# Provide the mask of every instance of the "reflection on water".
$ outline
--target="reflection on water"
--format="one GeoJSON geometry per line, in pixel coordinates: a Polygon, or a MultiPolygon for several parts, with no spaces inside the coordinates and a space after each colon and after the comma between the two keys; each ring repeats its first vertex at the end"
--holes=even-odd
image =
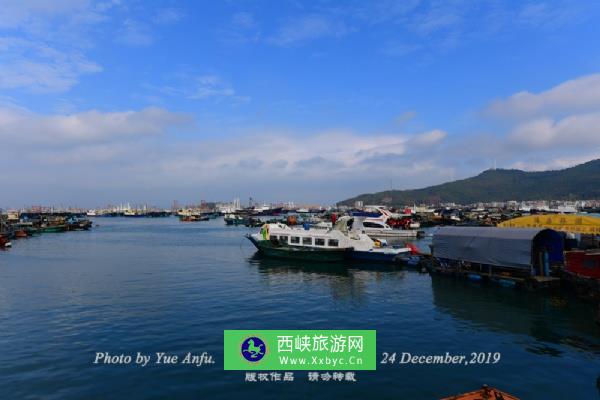
{"type": "Polygon", "coordinates": [[[449,314],[454,318],[471,323],[475,328],[479,327],[513,334],[530,336],[544,343],[530,347],[530,351],[557,355],[561,352],[547,346],[550,344],[563,344],[582,350],[600,354],[600,343],[598,339],[598,327],[594,321],[593,307],[582,304],[580,300],[567,294],[551,295],[527,292],[513,289],[490,286],[434,275],[432,279],[433,299],[434,303],[440,310],[449,314]]]}
{"type": "Polygon", "coordinates": [[[388,279],[401,280],[405,275],[405,271],[396,267],[379,263],[359,263],[355,262],[337,263],[322,263],[272,258],[266,257],[257,252],[247,260],[252,264],[257,266],[259,271],[265,279],[270,281],[301,282],[319,281],[327,285],[333,299],[344,300],[351,300],[354,304],[365,300],[370,282],[375,282],[388,279]]]}
{"type": "Polygon", "coordinates": [[[349,270],[347,266],[341,263],[324,263],[300,261],[301,260],[271,258],[263,256],[260,252],[255,252],[248,260],[249,263],[256,265],[261,273],[269,274],[308,273],[324,275],[349,276],[349,270]]]}

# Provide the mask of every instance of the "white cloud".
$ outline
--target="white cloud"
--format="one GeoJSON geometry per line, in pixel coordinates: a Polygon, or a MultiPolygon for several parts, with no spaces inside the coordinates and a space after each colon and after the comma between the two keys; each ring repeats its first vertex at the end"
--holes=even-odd
{"type": "Polygon", "coordinates": [[[0,88],[9,89],[24,89],[34,92],[64,92],[77,84],[81,75],[100,72],[102,68],[97,64],[85,58],[85,56],[76,50],[62,51],[43,43],[15,37],[0,37],[0,88]]]}
{"type": "Polygon", "coordinates": [[[402,112],[395,120],[396,123],[401,126],[409,122],[415,118],[416,118],[417,114],[417,112],[413,110],[402,112]]]}
{"type": "Polygon", "coordinates": [[[0,29],[11,33],[0,38],[0,88],[53,93],[67,91],[77,84],[83,75],[101,72],[101,66],[87,58],[85,51],[90,45],[88,32],[94,25],[107,20],[106,12],[115,5],[115,1],[101,3],[88,0],[58,0],[54,1],[28,0],[5,0],[0,7],[0,29]]]}
{"type": "Polygon", "coordinates": [[[176,23],[182,19],[184,15],[179,9],[173,8],[160,8],[156,13],[153,19],[155,23],[164,25],[176,23]]]}
{"type": "MultiPolygon", "coordinates": [[[[235,101],[245,102],[250,100],[250,98],[246,96],[242,96],[238,95],[231,85],[218,76],[216,75],[201,75],[191,80],[196,84],[188,88],[182,89],[175,89],[175,92],[180,93],[190,99],[201,100],[213,99],[220,100],[218,99],[228,98],[235,101]]],[[[185,85],[190,86],[189,82],[185,85]]],[[[175,88],[171,88],[172,91],[175,88]]]]}
{"type": "MultiPolygon", "coordinates": [[[[250,97],[238,94],[232,85],[227,81],[216,74],[211,74],[195,75],[189,72],[176,73],[173,78],[161,85],[157,85],[146,83],[142,85],[148,91],[171,97],[183,98],[193,100],[212,100],[218,102],[226,99],[233,103],[241,103],[251,101],[250,97]]],[[[142,96],[151,103],[155,104],[162,100],[154,94],[142,96]]]]}
{"type": "MultiPolygon", "coordinates": [[[[0,184],[10,184],[16,198],[34,184],[38,190],[57,190],[58,183],[52,177],[60,176],[67,180],[61,192],[75,200],[92,179],[96,188],[102,188],[116,197],[128,193],[142,193],[149,187],[154,188],[153,197],[162,199],[163,194],[172,193],[165,188],[188,191],[204,188],[213,196],[231,197],[246,187],[260,187],[261,195],[266,200],[283,190],[290,190],[289,199],[338,200],[342,195],[337,188],[343,182],[346,188],[343,195],[350,195],[356,189],[378,189],[378,176],[410,177],[417,180],[425,175],[425,181],[431,178],[436,165],[434,161],[418,162],[415,157],[422,157],[440,143],[436,142],[427,147],[413,146],[414,142],[430,138],[432,133],[422,135],[383,134],[367,135],[347,130],[330,130],[319,132],[267,129],[245,130],[241,133],[219,132],[218,136],[194,135],[193,139],[182,136],[178,139],[166,134],[179,128],[190,129],[192,122],[189,116],[155,108],[133,111],[104,112],[90,111],[69,115],[43,115],[19,109],[0,107],[0,140],[15,151],[0,158],[0,168],[4,168],[18,161],[23,167],[0,179],[0,184]],[[309,188],[324,188],[319,194],[309,188]]],[[[88,197],[87,202],[97,201],[88,197]]]]}
{"type": "Polygon", "coordinates": [[[585,110],[600,110],[600,74],[591,74],[567,81],[545,91],[536,94],[527,91],[523,91],[515,94],[506,99],[497,100],[490,105],[486,111],[488,114],[499,117],[521,118],[550,113],[560,113],[585,110]]]}
{"type": "Polygon", "coordinates": [[[154,40],[148,26],[135,20],[129,18],[124,20],[121,28],[117,34],[116,39],[119,42],[127,45],[144,47],[152,44],[154,40]]]}
{"type": "Polygon", "coordinates": [[[543,118],[531,120],[518,125],[514,128],[509,137],[513,142],[533,148],[544,148],[560,146],[565,147],[576,147],[600,145],[600,112],[592,112],[594,113],[578,114],[569,116],[559,120],[555,120],[551,118],[543,118]]]}
{"type": "Polygon", "coordinates": [[[498,118],[509,127],[507,135],[499,138],[490,148],[495,149],[494,158],[500,158],[506,167],[528,170],[543,170],[564,168],[600,157],[600,74],[591,74],[567,81],[547,90],[536,93],[525,91],[517,93],[506,99],[496,100],[486,108],[484,114],[498,118]]]}
{"type": "Polygon", "coordinates": [[[316,39],[324,37],[338,37],[343,36],[352,31],[344,22],[325,15],[312,14],[294,18],[288,20],[283,23],[276,35],[267,40],[272,44],[285,47],[304,43],[316,39]]]}
{"type": "Polygon", "coordinates": [[[447,134],[445,131],[439,130],[431,130],[433,131],[426,132],[422,134],[417,136],[412,140],[412,144],[419,146],[431,146],[441,142],[442,140],[446,138],[447,134]]]}
{"type": "MultiPolygon", "coordinates": [[[[592,74],[569,80],[542,92],[536,93],[525,91],[517,93],[506,99],[497,100],[489,105],[485,110],[486,115],[499,118],[512,125],[506,139],[504,150],[509,152],[515,149],[524,148],[528,150],[547,151],[555,149],[589,149],[589,146],[600,146],[600,74],[592,74]]],[[[534,164],[540,164],[536,160],[534,164]]]]}
{"type": "MultiPolygon", "coordinates": [[[[84,144],[114,141],[118,142],[125,139],[153,136],[167,133],[170,129],[192,123],[190,117],[183,114],[173,113],[163,109],[151,107],[138,111],[102,112],[94,110],[68,115],[44,115],[13,108],[0,108],[0,139],[4,142],[13,145],[40,145],[53,147],[68,146],[76,146],[84,144]]],[[[35,153],[35,147],[28,150],[35,153]]]]}
{"type": "Polygon", "coordinates": [[[27,24],[37,23],[41,19],[53,18],[59,16],[76,14],[90,11],[90,1],[86,0],[55,0],[51,1],[37,0],[3,0],[0,10],[0,28],[15,28],[22,27],[27,24]]]}
{"type": "Polygon", "coordinates": [[[586,5],[576,3],[569,1],[558,1],[553,4],[545,2],[541,2],[525,3],[516,16],[516,21],[522,24],[538,27],[559,27],[571,23],[576,23],[585,12],[586,5]]]}
{"type": "Polygon", "coordinates": [[[600,148],[593,152],[586,152],[585,154],[572,156],[537,157],[533,157],[512,163],[507,167],[528,171],[536,171],[559,170],[575,166],[587,162],[591,160],[600,158],[600,148]]]}
{"type": "Polygon", "coordinates": [[[451,29],[463,24],[463,15],[469,8],[462,5],[457,6],[450,2],[448,3],[439,3],[431,5],[427,11],[421,14],[417,14],[413,20],[412,18],[412,26],[415,31],[423,35],[429,35],[438,31],[451,29]]]}
{"type": "Polygon", "coordinates": [[[233,24],[241,28],[250,29],[257,28],[258,24],[254,17],[252,13],[246,12],[240,12],[233,15],[232,20],[233,24]]]}
{"type": "Polygon", "coordinates": [[[251,12],[238,12],[233,15],[229,24],[226,28],[221,31],[221,40],[227,43],[240,44],[257,42],[261,37],[261,30],[260,25],[251,12]]]}
{"type": "MultiPolygon", "coordinates": [[[[80,200],[81,204],[98,205],[118,199],[148,201],[167,204],[174,198],[201,193],[207,199],[224,199],[248,194],[266,200],[285,200],[331,202],[363,192],[386,190],[393,179],[394,188],[415,188],[473,175],[491,166],[494,159],[498,159],[498,166],[537,169],[566,167],[600,156],[600,142],[592,136],[582,136],[590,124],[600,126],[597,113],[570,119],[540,122],[515,129],[512,135],[492,141],[480,133],[471,137],[451,136],[439,129],[415,134],[362,133],[346,129],[303,131],[274,128],[245,128],[240,131],[224,130],[207,134],[202,120],[196,126],[189,115],[175,113],[157,107],[135,111],[102,112],[93,110],[69,115],[43,115],[6,105],[0,109],[0,141],[15,150],[0,157],[0,169],[6,169],[18,162],[21,167],[0,176],[0,184],[11,186],[11,196],[22,199],[32,185],[47,196],[45,201],[57,201],[49,194],[58,190],[70,202],[80,200]],[[101,203],[94,197],[86,197],[81,188],[90,187],[89,181],[96,190],[107,192],[101,203]],[[585,152],[576,145],[569,147],[570,137],[576,143],[586,140],[585,152]],[[194,135],[177,135],[177,129],[196,130],[194,135]],[[525,141],[537,135],[545,138],[533,143],[525,141]],[[560,136],[566,130],[572,136],[560,136]],[[56,182],[55,176],[62,176],[61,182],[56,182]],[[473,152],[474,146],[482,151],[473,152]]],[[[201,79],[205,85],[220,82],[208,75],[201,79]]]]}
{"type": "MultiPolygon", "coordinates": [[[[246,133],[242,136],[236,136],[229,139],[221,138],[217,141],[204,141],[202,147],[211,149],[210,153],[201,158],[197,157],[195,148],[187,155],[188,147],[168,162],[169,170],[185,175],[187,171],[199,170],[210,171],[212,175],[219,177],[230,173],[239,179],[239,174],[256,177],[285,176],[296,179],[304,179],[311,178],[319,180],[335,177],[345,180],[360,179],[376,174],[378,170],[390,171],[398,166],[376,162],[381,157],[394,157],[398,160],[403,160],[405,166],[412,165],[415,158],[441,144],[440,131],[433,131],[418,135],[366,135],[344,130],[333,130],[315,133],[305,132],[289,132],[278,130],[272,130],[259,133],[246,133]],[[414,147],[414,142],[429,141],[430,147],[414,147]],[[272,163],[279,163],[277,168],[272,168],[272,163]],[[431,140],[432,136],[437,136],[435,141],[431,140]],[[256,160],[263,161],[256,164],[256,160]]],[[[395,170],[399,174],[406,172],[395,170]]]]}
{"type": "Polygon", "coordinates": [[[235,91],[228,85],[221,80],[218,76],[212,75],[204,75],[196,78],[196,87],[193,93],[191,93],[188,97],[192,99],[204,99],[212,97],[229,97],[235,95],[235,91]]]}

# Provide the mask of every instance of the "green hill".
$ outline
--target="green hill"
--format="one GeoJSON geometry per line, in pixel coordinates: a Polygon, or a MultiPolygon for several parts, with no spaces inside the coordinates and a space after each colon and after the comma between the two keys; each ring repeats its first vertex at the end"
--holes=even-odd
{"type": "Polygon", "coordinates": [[[361,200],[365,204],[384,204],[398,206],[417,204],[422,203],[433,204],[441,202],[452,202],[462,204],[481,202],[517,200],[539,200],[600,199],[600,158],[577,166],[561,170],[537,172],[527,172],[519,170],[507,170],[503,169],[487,170],[474,177],[419,189],[409,190],[392,190],[369,194],[364,194],[340,202],[339,204],[352,206],[357,201],[361,200]]]}

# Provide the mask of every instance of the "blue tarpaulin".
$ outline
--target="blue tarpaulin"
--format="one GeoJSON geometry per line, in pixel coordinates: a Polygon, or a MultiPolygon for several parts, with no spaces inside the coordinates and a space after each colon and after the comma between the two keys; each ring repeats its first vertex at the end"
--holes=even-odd
{"type": "Polygon", "coordinates": [[[530,269],[532,265],[536,263],[535,257],[541,252],[547,252],[551,263],[563,262],[563,235],[551,229],[531,229],[484,227],[443,227],[434,233],[433,240],[433,256],[437,258],[456,260],[489,265],[522,269],[530,269]]]}

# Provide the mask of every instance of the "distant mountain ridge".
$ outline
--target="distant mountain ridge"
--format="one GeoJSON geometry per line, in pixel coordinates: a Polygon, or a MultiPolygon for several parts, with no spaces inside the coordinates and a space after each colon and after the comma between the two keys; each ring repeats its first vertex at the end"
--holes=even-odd
{"type": "Polygon", "coordinates": [[[452,202],[462,204],[469,204],[478,202],[539,200],[600,199],[600,158],[579,165],[561,170],[556,170],[537,172],[529,172],[513,169],[505,169],[487,170],[474,177],[445,183],[420,189],[408,190],[392,190],[369,194],[363,194],[340,202],[337,204],[353,206],[356,201],[363,201],[363,204],[383,204],[397,206],[409,205],[422,203],[431,204],[442,202],[452,202]]]}

